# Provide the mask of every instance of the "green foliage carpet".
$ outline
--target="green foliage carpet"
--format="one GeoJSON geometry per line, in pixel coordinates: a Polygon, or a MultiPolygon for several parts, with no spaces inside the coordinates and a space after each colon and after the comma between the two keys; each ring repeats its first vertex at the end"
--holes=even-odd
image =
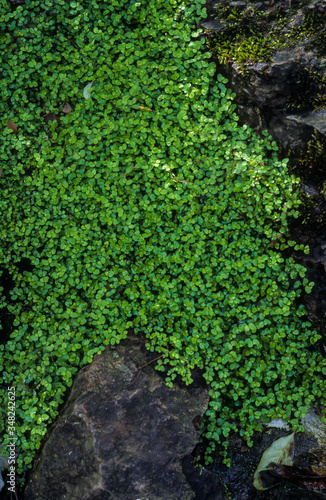
{"type": "Polygon", "coordinates": [[[299,298],[304,285],[309,292],[312,285],[304,278],[305,270],[290,257],[287,218],[296,216],[299,205],[295,179],[288,175],[286,160],[278,160],[276,144],[268,136],[258,137],[251,129],[239,126],[227,80],[218,74],[195,24],[205,15],[201,1],[157,0],[85,0],[77,1],[27,0],[22,4],[1,0],[0,20],[1,124],[1,189],[0,268],[14,284],[1,303],[14,316],[14,329],[8,341],[0,346],[2,415],[0,429],[4,444],[8,436],[6,384],[16,388],[16,428],[19,471],[28,468],[77,371],[108,345],[118,344],[131,331],[145,335],[148,348],[158,354],[158,369],[164,371],[169,385],[178,375],[189,385],[193,368],[200,368],[210,386],[210,403],[202,434],[209,439],[208,461],[217,443],[227,462],[228,433],[238,431],[250,445],[252,434],[263,422],[279,416],[299,429],[301,419],[314,399],[323,402],[325,362],[314,345],[320,337],[311,327],[299,298]]]}

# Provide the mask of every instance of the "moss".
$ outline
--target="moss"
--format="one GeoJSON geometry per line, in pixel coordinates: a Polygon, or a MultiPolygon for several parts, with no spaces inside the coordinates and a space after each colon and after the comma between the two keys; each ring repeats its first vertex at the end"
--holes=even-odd
{"type": "Polygon", "coordinates": [[[257,62],[270,60],[277,47],[274,38],[266,36],[269,23],[275,20],[280,9],[278,7],[272,14],[257,11],[252,6],[243,11],[237,8],[230,10],[226,1],[218,6],[215,18],[226,20],[226,28],[216,33],[211,33],[209,40],[209,48],[221,63],[236,62],[240,65],[243,73],[245,73],[248,65],[257,62]]]}
{"type": "Polygon", "coordinates": [[[228,0],[218,4],[214,17],[225,22],[225,28],[215,33],[209,32],[209,48],[222,64],[236,61],[240,66],[240,71],[245,75],[248,71],[248,66],[253,63],[270,61],[277,50],[294,48],[299,43],[305,43],[309,49],[315,48],[322,56],[325,52],[325,41],[326,33],[319,29],[325,25],[326,13],[319,10],[318,5],[313,9],[304,8],[308,2],[303,0],[297,8],[285,9],[286,5],[276,5],[268,8],[260,3],[256,4],[251,4],[243,10],[231,6],[228,0]],[[298,16],[303,16],[302,21],[298,20],[298,16]]]}

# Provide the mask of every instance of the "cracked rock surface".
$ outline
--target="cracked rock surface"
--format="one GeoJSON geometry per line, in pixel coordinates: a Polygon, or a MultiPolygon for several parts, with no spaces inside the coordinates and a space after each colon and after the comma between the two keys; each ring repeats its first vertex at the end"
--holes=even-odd
{"type": "Polygon", "coordinates": [[[100,355],[95,356],[93,363],[80,371],[75,381],[65,408],[54,426],[32,473],[25,492],[24,500],[44,499],[51,500],[104,500],[108,499],[123,500],[170,500],[198,498],[184,475],[182,467],[183,459],[191,453],[198,441],[198,425],[194,425],[206,410],[208,402],[208,392],[201,380],[190,387],[174,384],[173,388],[168,388],[157,372],[141,340],[134,339],[123,342],[115,348],[109,347],[100,355]]]}

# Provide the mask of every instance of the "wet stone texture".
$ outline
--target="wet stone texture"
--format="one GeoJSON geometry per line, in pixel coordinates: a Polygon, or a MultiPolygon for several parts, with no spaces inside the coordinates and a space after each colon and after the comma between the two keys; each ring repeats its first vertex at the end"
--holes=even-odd
{"type": "Polygon", "coordinates": [[[315,131],[318,131],[326,140],[325,105],[313,105],[314,99],[316,104],[320,97],[325,99],[325,89],[326,53],[324,40],[325,34],[325,25],[317,20],[325,16],[326,2],[322,0],[305,1],[303,7],[300,0],[282,1],[248,2],[226,0],[222,1],[206,0],[207,18],[198,23],[209,40],[216,33],[228,32],[229,26],[228,15],[236,8],[238,13],[247,13],[248,22],[262,14],[271,15],[263,21],[268,33],[282,18],[287,20],[278,36],[280,40],[289,39],[289,48],[281,44],[279,49],[275,48],[274,55],[255,63],[247,62],[245,74],[242,66],[236,62],[222,63],[217,62],[218,71],[228,78],[230,86],[236,94],[237,113],[241,124],[247,124],[259,133],[266,128],[286,153],[290,149],[297,154],[303,150],[315,131]],[[308,33],[296,41],[291,34],[292,29],[306,29],[303,22],[308,19],[314,19],[316,31],[308,33]],[[223,17],[217,18],[217,6],[228,6],[228,13],[223,17]],[[293,108],[290,104],[294,97],[299,104],[293,108]]]}
{"type": "MultiPolygon", "coordinates": [[[[108,348],[99,356],[95,356],[93,363],[81,370],[76,379],[66,406],[54,427],[33,470],[25,491],[24,500],[104,500],[108,499],[121,500],[184,500],[200,498],[184,476],[182,462],[193,450],[198,441],[198,421],[205,411],[208,403],[208,392],[201,380],[190,387],[175,384],[173,388],[168,388],[154,367],[142,341],[134,339],[123,342],[115,348],[108,348]]],[[[217,481],[213,498],[224,498],[217,493],[219,486],[217,481]]]]}
{"type": "MultiPolygon", "coordinates": [[[[278,427],[265,428],[263,432],[253,434],[253,448],[248,448],[240,437],[236,435],[230,437],[229,455],[232,459],[232,466],[229,468],[222,464],[222,458],[216,455],[214,462],[209,468],[214,477],[218,478],[225,486],[229,500],[326,500],[326,490],[312,490],[303,487],[304,477],[299,478],[300,487],[281,480],[278,484],[264,491],[257,491],[253,485],[253,477],[262,456],[266,449],[271,446],[273,442],[282,437],[289,435],[293,431],[278,427]]],[[[325,428],[324,424],[321,425],[317,417],[312,425],[311,420],[316,416],[313,410],[307,420],[306,432],[296,434],[294,440],[294,452],[293,467],[326,465],[326,447],[318,440],[318,432],[325,428]],[[309,425],[315,427],[312,433],[309,425]]],[[[201,450],[199,446],[196,451],[200,456],[201,450]]],[[[320,470],[321,475],[325,475],[324,470],[320,470]]]]}

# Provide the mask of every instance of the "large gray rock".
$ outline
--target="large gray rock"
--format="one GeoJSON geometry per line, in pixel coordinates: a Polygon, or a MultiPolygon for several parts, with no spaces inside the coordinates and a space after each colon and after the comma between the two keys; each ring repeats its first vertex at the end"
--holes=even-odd
{"type": "MultiPolygon", "coordinates": [[[[209,394],[201,382],[189,387],[174,385],[173,389],[166,386],[151,362],[143,342],[136,340],[125,341],[115,348],[107,348],[100,356],[96,356],[92,364],[81,370],[76,379],[66,406],[43,449],[40,459],[35,467],[25,492],[24,500],[107,500],[186,500],[195,499],[195,494],[182,471],[182,460],[193,451],[198,439],[198,420],[207,408],[209,394]]],[[[213,498],[223,498],[217,495],[213,498]]]]}

